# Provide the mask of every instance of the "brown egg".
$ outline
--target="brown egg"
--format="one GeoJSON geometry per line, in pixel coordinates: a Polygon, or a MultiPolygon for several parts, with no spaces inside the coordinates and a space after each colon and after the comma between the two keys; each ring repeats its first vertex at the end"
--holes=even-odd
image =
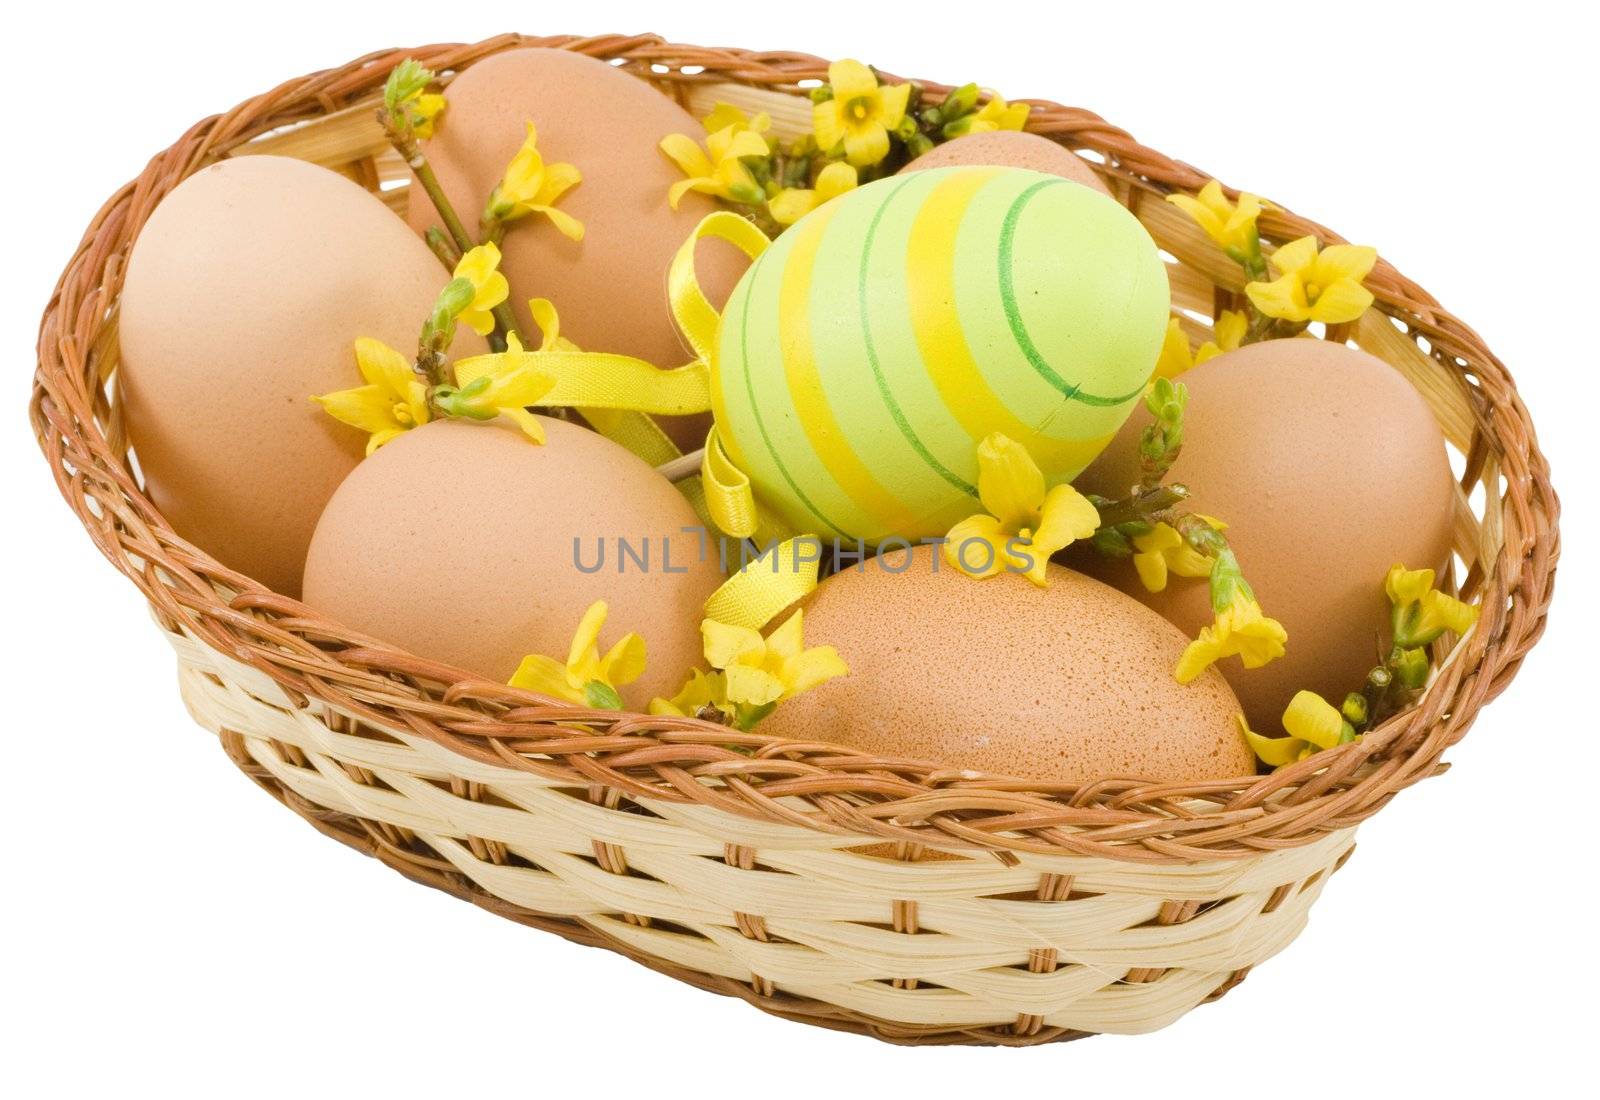
{"type": "Polygon", "coordinates": [[[548,442],[538,446],[510,426],[449,420],[431,422],[390,442],[359,465],[337,490],[317,526],[306,565],[305,602],[350,627],[420,655],[499,681],[508,680],[525,654],[540,653],[564,661],[576,626],[593,600],[606,600],[610,610],[601,638],[602,652],[629,630],[645,638],[648,667],[644,677],[620,691],[627,702],[640,708],[654,695],[672,696],[702,655],[699,629],[704,601],[723,579],[714,550],[702,558],[696,513],[676,489],[636,456],[594,432],[563,421],[542,418],[548,442]],[[635,556],[622,557],[622,542],[635,556]]]}
{"type": "MultiPolygon", "coordinates": [[[[151,498],[179,534],[231,567],[284,594],[298,596],[307,545],[324,504],[362,455],[366,436],[335,421],[309,400],[310,395],[361,385],[352,343],[366,335],[408,352],[448,275],[434,257],[376,197],[335,173],[296,159],[251,156],[221,161],[186,180],[158,205],[134,244],[121,301],[119,383],[131,442],[151,498]]],[[[464,329],[455,347],[462,355],[485,350],[482,340],[464,329]]]]}
{"type": "Polygon", "coordinates": [[[1110,190],[1085,160],[1049,138],[1024,132],[1003,130],[966,135],[938,146],[903,167],[901,173],[942,167],[990,165],[1023,168],[1054,175],[1083,184],[1107,195],[1111,194],[1110,190]]]}
{"type": "MultiPolygon", "coordinates": [[[[1260,342],[1215,358],[1181,376],[1189,391],[1184,448],[1170,479],[1189,486],[1193,510],[1218,517],[1265,612],[1282,623],[1289,635],[1285,657],[1250,671],[1232,657],[1220,665],[1258,733],[1280,734],[1282,711],[1297,690],[1314,690],[1335,703],[1360,686],[1377,659],[1389,616],[1382,585],[1389,566],[1400,561],[1413,568],[1441,566],[1451,547],[1453,488],[1442,432],[1421,397],[1395,369],[1366,353],[1317,339],[1260,342]]],[[[1129,563],[1082,552],[1072,563],[1139,598],[1192,635],[1212,619],[1205,580],[1174,578],[1163,593],[1146,593],[1129,563]]],[[[1149,415],[1140,410],[1076,485],[1108,497],[1122,496],[1137,477],[1136,444],[1149,415]]]]}
{"type": "MultiPolygon", "coordinates": [[[[563,334],[585,349],[634,355],[664,368],[679,366],[691,357],[671,318],[666,291],[667,272],[674,255],[701,219],[717,208],[711,199],[691,192],[674,212],[668,205],[668,191],[683,175],[657,147],[672,132],[704,138],[702,124],[650,84],[597,60],[570,51],[536,48],[504,52],[471,65],[447,87],[448,105],[424,149],[446,194],[468,227],[475,227],[488,196],[524,140],[527,120],[536,123],[539,150],[547,163],[570,162],[580,170],[584,181],[561,197],[558,206],[585,224],[584,240],[575,242],[559,234],[546,218],[534,214],[512,225],[504,243],[502,269],[512,285],[512,303],[524,332],[534,333],[526,303],[531,296],[551,299],[560,315],[563,334]]],[[[698,276],[714,302],[722,303],[748,262],[723,242],[707,241],[697,251],[698,276]]],[[[709,417],[664,418],[663,426],[686,450],[703,444],[709,417]]],[[[440,221],[424,190],[412,187],[408,218],[419,232],[440,221]]]]}
{"type": "Polygon", "coordinates": [[[1021,575],[1003,574],[980,582],[958,573],[929,545],[892,552],[829,577],[804,603],[807,645],[834,644],[851,673],[782,703],[759,727],[766,734],[839,743],[881,755],[1043,780],[1078,783],[1110,777],[1136,777],[1162,781],[1235,777],[1253,773],[1253,758],[1235,723],[1239,705],[1221,677],[1210,672],[1185,687],[1171,673],[1187,642],[1177,628],[1111,588],[1060,566],[1049,567],[1049,586],[1041,590],[1021,575]]]}

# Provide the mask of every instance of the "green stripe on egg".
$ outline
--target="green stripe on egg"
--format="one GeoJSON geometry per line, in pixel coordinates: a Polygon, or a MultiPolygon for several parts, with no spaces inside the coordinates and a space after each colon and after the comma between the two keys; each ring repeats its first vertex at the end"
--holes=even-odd
{"type": "Polygon", "coordinates": [[[976,444],[988,433],[1000,430],[1026,444],[1052,484],[1072,478],[1098,453],[1135,406],[1159,352],[1169,307],[1165,273],[1153,242],[1130,214],[1101,194],[1057,178],[1017,169],[950,168],[883,179],[834,200],[797,223],[751,265],[723,314],[712,381],[715,414],[726,446],[768,504],[799,530],[866,540],[936,537],[976,509],[976,444]]]}

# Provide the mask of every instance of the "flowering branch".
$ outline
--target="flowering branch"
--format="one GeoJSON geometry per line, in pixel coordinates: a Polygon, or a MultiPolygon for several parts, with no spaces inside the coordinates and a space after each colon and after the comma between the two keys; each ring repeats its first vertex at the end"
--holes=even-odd
{"type": "Polygon", "coordinates": [[[439,226],[430,226],[424,235],[425,242],[444,267],[448,270],[453,270],[462,257],[462,253],[439,226]]]}
{"type": "Polygon", "coordinates": [[[1403,564],[1393,565],[1383,585],[1391,604],[1391,647],[1385,660],[1370,670],[1360,690],[1348,693],[1338,709],[1312,691],[1298,691],[1281,718],[1287,737],[1263,737],[1244,726],[1243,733],[1260,761],[1275,768],[1304,759],[1320,751],[1358,739],[1366,731],[1415,701],[1427,684],[1432,668],[1427,648],[1447,632],[1462,635],[1477,621],[1480,609],[1436,590],[1434,570],[1407,570],[1403,564]]]}
{"type": "Polygon", "coordinates": [[[420,150],[417,139],[431,136],[434,119],[444,106],[444,96],[428,95],[424,90],[436,80],[436,74],[413,59],[407,59],[394,68],[385,82],[382,102],[376,112],[377,118],[391,144],[402,157],[432,201],[458,251],[463,254],[471,249],[475,243],[445,194],[424,154],[420,150]]]}
{"type": "Polygon", "coordinates": [[[380,341],[362,337],[355,342],[357,364],[367,385],[311,397],[334,418],[368,433],[368,454],[405,432],[442,416],[477,420],[510,419],[535,443],[545,441],[539,418],[528,412],[555,384],[554,378],[526,362],[505,363],[500,356],[482,356],[455,369],[447,356],[459,324],[466,324],[483,336],[496,327],[492,312],[507,299],[510,284],[498,270],[500,254],[494,245],[471,248],[455,265],[451,279],[441,291],[419,333],[417,353],[412,361],[380,341]]]}
{"type": "Polygon", "coordinates": [[[1308,235],[1280,246],[1268,260],[1262,249],[1256,220],[1267,205],[1256,195],[1241,192],[1236,202],[1228,200],[1219,182],[1211,179],[1196,195],[1171,194],[1166,199],[1188,214],[1212,241],[1244,270],[1250,318],[1241,343],[1297,336],[1313,321],[1331,325],[1356,321],[1375,300],[1362,282],[1376,262],[1376,251],[1368,246],[1334,245],[1319,250],[1316,238],[1308,235]],[[1279,273],[1275,280],[1270,277],[1271,268],[1279,273]]]}
{"type": "Polygon", "coordinates": [[[1187,648],[1173,673],[1182,684],[1192,681],[1216,660],[1238,654],[1247,668],[1258,667],[1283,655],[1287,635],[1280,623],[1264,615],[1218,520],[1178,508],[1190,497],[1186,486],[1165,481],[1182,449],[1187,387],[1168,378],[1156,378],[1143,400],[1154,421],[1142,431],[1139,443],[1139,481],[1123,500],[1089,497],[1102,519],[1091,537],[1092,545],[1107,556],[1130,557],[1142,582],[1149,591],[1163,591],[1171,575],[1208,578],[1214,619],[1187,648]]]}
{"type": "Polygon", "coordinates": [[[971,133],[1023,129],[1031,109],[990,92],[986,95],[973,83],[951,90],[939,103],[923,105],[924,90],[915,83],[884,84],[875,68],[847,58],[830,64],[828,81],[811,91],[812,131],[785,145],[766,135],[771,121],[764,113],[749,118],[732,105],[719,103],[703,121],[706,133],[704,144],[685,134],[668,135],[659,147],[685,174],[668,192],[674,209],[683,193],[691,190],[716,197],[773,237],[817,207],[865,182],[885,177],[938,144],[971,133]]]}
{"type": "MultiPolygon", "coordinates": [[[[423,238],[447,269],[453,269],[463,256],[471,252],[476,243],[440,184],[417,140],[431,137],[435,118],[446,106],[445,97],[424,90],[436,80],[436,74],[413,59],[406,59],[391,72],[385,83],[382,103],[376,113],[387,138],[404,160],[431,201],[444,224],[444,232],[432,226],[423,238]]],[[[485,333],[493,350],[502,352],[507,347],[506,335],[517,331],[514,315],[507,304],[503,302],[494,308],[495,325],[485,333]]]]}

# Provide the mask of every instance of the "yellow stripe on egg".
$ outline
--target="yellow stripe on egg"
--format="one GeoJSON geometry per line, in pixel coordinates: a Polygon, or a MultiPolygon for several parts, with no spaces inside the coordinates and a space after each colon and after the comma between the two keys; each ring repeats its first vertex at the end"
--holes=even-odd
{"type": "Polygon", "coordinates": [[[813,451],[848,499],[834,498],[817,504],[850,530],[874,538],[913,526],[918,520],[878,479],[859,456],[833,408],[819,371],[813,338],[814,318],[812,295],[817,257],[824,235],[838,210],[838,204],[828,204],[793,230],[797,237],[784,267],[778,302],[778,319],[787,389],[799,423],[813,451]]]}

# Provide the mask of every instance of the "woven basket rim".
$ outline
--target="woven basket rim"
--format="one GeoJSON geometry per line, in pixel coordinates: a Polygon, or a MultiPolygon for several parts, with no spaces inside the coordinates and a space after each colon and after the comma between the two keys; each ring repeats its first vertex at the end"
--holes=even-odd
{"type": "MultiPolygon", "coordinates": [[[[1475,429],[1465,479],[1475,479],[1492,460],[1505,480],[1499,515],[1505,535],[1492,571],[1475,564],[1460,589],[1482,606],[1479,624],[1451,652],[1423,700],[1364,738],[1265,776],[1176,785],[1117,779],[1081,786],[983,776],[917,761],[881,758],[823,743],[792,741],[684,719],[577,709],[412,656],[339,626],[297,601],[266,590],[179,538],[137,485],[105,383],[115,365],[116,305],[128,248],[157,202],[183,178],[254,137],[352,106],[376,92],[392,65],[410,56],[441,72],[453,72],[494,53],[526,46],[560,47],[600,57],[680,94],[689,84],[727,81],[801,95],[799,82],[826,78],[827,61],[806,54],[675,45],[657,36],[537,37],[506,34],[475,43],[380,51],[286,83],[196,124],[107,201],[88,227],[42,316],[29,418],[60,489],[104,554],[138,585],[163,623],[270,677],[301,706],[317,700],[373,727],[423,737],[459,755],[635,797],[698,803],[757,819],[944,848],[1077,854],[1135,861],[1205,861],[1304,844],[1363,821],[1402,789],[1445,769],[1441,755],[1464,736],[1480,708],[1504,689],[1543,630],[1559,553],[1558,504],[1532,423],[1507,370],[1473,331],[1382,258],[1367,281],[1382,309],[1456,377],[1469,398],[1475,429]]],[[[1096,169],[1122,186],[1130,203],[1202,186],[1211,176],[1152,151],[1089,111],[1030,98],[1032,131],[1106,158],[1096,169]]],[[[1343,237],[1279,207],[1262,217],[1263,235],[1278,242],[1311,233],[1327,244],[1343,237]]]]}

